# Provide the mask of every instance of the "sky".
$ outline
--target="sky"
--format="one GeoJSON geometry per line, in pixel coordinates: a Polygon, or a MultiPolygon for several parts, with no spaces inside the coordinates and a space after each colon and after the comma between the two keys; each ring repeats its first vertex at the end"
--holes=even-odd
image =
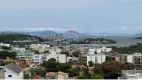
{"type": "Polygon", "coordinates": [[[58,32],[64,32],[70,30],[74,30],[83,33],[138,33],[142,32],[142,0],[0,0],[0,31],[39,31],[50,30],[58,32]]]}

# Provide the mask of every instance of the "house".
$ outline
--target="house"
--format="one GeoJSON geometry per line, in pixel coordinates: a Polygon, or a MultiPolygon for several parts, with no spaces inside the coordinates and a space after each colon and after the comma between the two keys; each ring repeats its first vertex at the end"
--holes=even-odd
{"type": "Polygon", "coordinates": [[[57,77],[56,78],[57,75],[53,72],[47,72],[49,73],[45,73],[47,74],[45,75],[47,79],[56,79],[57,77]]]}
{"type": "Polygon", "coordinates": [[[58,79],[68,79],[68,73],[60,72],[58,72],[58,79]]]}
{"type": "Polygon", "coordinates": [[[142,78],[142,70],[122,70],[122,74],[121,77],[118,77],[118,80],[126,79],[127,80],[127,79],[130,80],[141,80],[142,78]]]}
{"type": "Polygon", "coordinates": [[[4,46],[9,47],[12,45],[8,44],[0,43],[0,46],[4,46]]]}
{"type": "Polygon", "coordinates": [[[7,79],[23,79],[24,77],[23,69],[22,68],[18,66],[13,63],[11,63],[6,66],[0,66],[0,78],[7,79]]]}
{"type": "Polygon", "coordinates": [[[0,66],[0,79],[5,79],[5,72],[4,67],[0,66]]]}

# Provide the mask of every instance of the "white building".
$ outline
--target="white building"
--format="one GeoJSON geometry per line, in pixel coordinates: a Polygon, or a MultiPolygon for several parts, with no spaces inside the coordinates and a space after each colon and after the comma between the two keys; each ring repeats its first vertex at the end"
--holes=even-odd
{"type": "Polygon", "coordinates": [[[12,45],[8,44],[0,43],[0,46],[4,46],[9,47],[12,45]]]}
{"type": "Polygon", "coordinates": [[[87,55],[87,65],[89,65],[89,61],[91,61],[95,64],[101,64],[106,61],[106,56],[103,54],[94,54],[92,55],[87,55]]]}
{"type": "Polygon", "coordinates": [[[3,66],[3,68],[1,65],[0,69],[3,70],[5,80],[6,79],[10,79],[8,80],[17,79],[24,79],[24,75],[23,70],[22,68],[12,63],[8,64],[7,66],[3,66]]]}
{"type": "Polygon", "coordinates": [[[97,48],[89,49],[89,53],[92,54],[97,53],[97,54],[105,52],[109,52],[112,51],[112,48],[100,47],[102,48],[97,48]]]}
{"type": "Polygon", "coordinates": [[[21,60],[26,59],[33,58],[33,57],[35,54],[35,52],[30,50],[24,50],[26,51],[21,51],[17,52],[17,54],[16,58],[19,59],[23,59],[21,60]]]}
{"type": "Polygon", "coordinates": [[[123,79],[128,80],[141,80],[142,78],[142,70],[122,70],[122,74],[121,77],[118,77],[118,80],[123,80],[121,79],[125,80],[123,79]]]}
{"type": "Polygon", "coordinates": [[[53,48],[52,51],[48,51],[51,52],[47,54],[47,61],[52,58],[56,59],[56,61],[62,63],[66,63],[66,55],[64,54],[57,54],[53,48]]]}
{"type": "Polygon", "coordinates": [[[39,64],[43,63],[43,60],[42,55],[38,54],[36,54],[33,56],[34,62],[35,63],[39,64]]]}
{"type": "Polygon", "coordinates": [[[12,50],[15,51],[25,51],[27,49],[23,48],[12,47],[12,50]]]}
{"type": "Polygon", "coordinates": [[[43,52],[49,49],[47,48],[50,48],[50,45],[42,44],[31,44],[29,48],[33,50],[36,50],[42,53],[43,52]]]}
{"type": "Polygon", "coordinates": [[[134,57],[142,57],[142,54],[138,53],[133,53],[135,54],[122,54],[120,57],[122,62],[125,62],[134,63],[134,57]],[[124,58],[125,60],[126,61],[123,60],[124,58]],[[121,57],[124,56],[126,57],[121,57]],[[122,58],[123,58],[123,59],[122,60],[122,58]]]}

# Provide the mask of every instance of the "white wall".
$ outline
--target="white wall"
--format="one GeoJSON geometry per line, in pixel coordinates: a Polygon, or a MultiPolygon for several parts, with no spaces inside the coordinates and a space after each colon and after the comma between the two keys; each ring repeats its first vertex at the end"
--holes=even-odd
{"type": "Polygon", "coordinates": [[[133,55],[127,55],[127,62],[132,63],[133,63],[133,55]]]}
{"type": "Polygon", "coordinates": [[[59,59],[59,62],[62,63],[66,63],[66,55],[62,54],[61,54],[58,55],[59,59]]]}
{"type": "Polygon", "coordinates": [[[64,63],[66,63],[66,55],[64,54],[56,54],[56,53],[53,49],[50,54],[48,54],[46,59],[47,61],[52,58],[55,58],[57,62],[64,63]]]}
{"type": "Polygon", "coordinates": [[[97,54],[100,53],[102,53],[102,49],[100,48],[98,49],[96,49],[97,54]]]}
{"type": "Polygon", "coordinates": [[[4,46],[9,47],[12,45],[8,44],[0,43],[0,46],[4,46]]]}
{"type": "Polygon", "coordinates": [[[23,72],[20,73],[20,75],[15,73],[15,72],[12,71],[6,68],[5,67],[6,72],[5,73],[5,79],[23,79],[23,72]],[[12,77],[9,77],[9,75],[12,75],[12,77]]]}
{"type": "Polygon", "coordinates": [[[101,63],[105,62],[106,58],[106,56],[102,54],[101,55],[95,54],[97,55],[87,56],[87,65],[89,65],[88,62],[91,61],[94,63],[96,63],[103,64],[101,63]]]}
{"type": "Polygon", "coordinates": [[[34,62],[41,64],[43,62],[42,55],[39,55],[38,54],[34,55],[33,59],[34,57],[34,62]]]}

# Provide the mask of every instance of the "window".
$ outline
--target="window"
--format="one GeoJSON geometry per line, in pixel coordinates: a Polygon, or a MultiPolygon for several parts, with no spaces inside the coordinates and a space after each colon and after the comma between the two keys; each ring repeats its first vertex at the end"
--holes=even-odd
{"type": "Polygon", "coordinates": [[[35,56],[35,58],[39,58],[39,56],[35,56]]]}
{"type": "Polygon", "coordinates": [[[8,75],[8,77],[12,77],[12,75],[8,75]]]}
{"type": "Polygon", "coordinates": [[[95,63],[98,63],[98,57],[95,57],[95,63]]]}

